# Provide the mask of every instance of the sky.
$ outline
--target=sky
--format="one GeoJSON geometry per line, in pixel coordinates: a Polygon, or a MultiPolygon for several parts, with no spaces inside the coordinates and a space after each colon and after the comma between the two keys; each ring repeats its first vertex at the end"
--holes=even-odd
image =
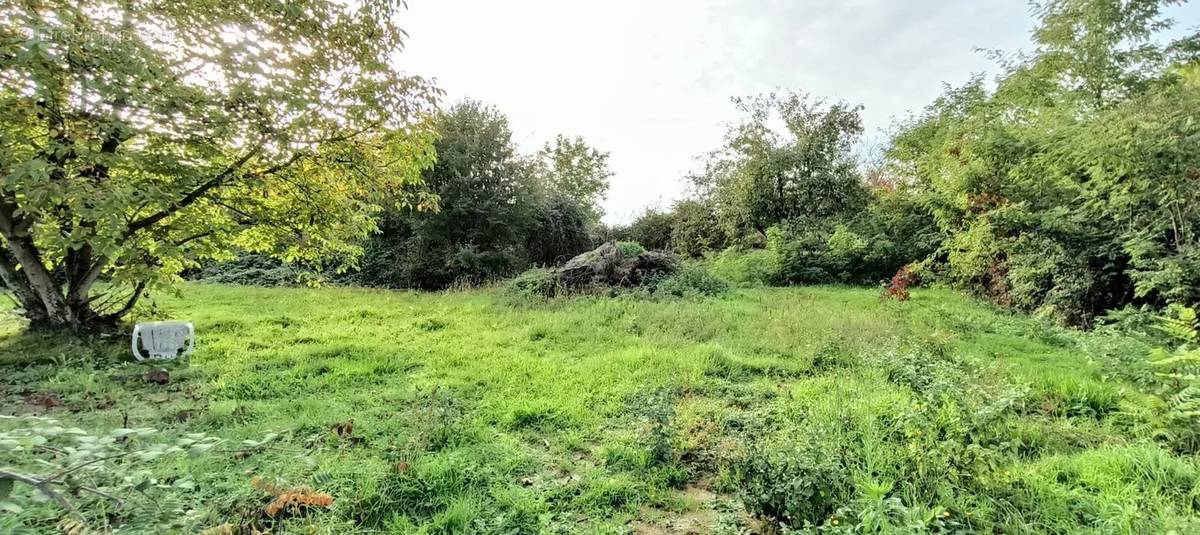
{"type": "MultiPolygon", "coordinates": [[[[519,149],[530,154],[557,134],[582,136],[592,145],[609,153],[614,174],[604,206],[608,223],[627,223],[648,207],[664,208],[687,194],[686,173],[698,167],[696,157],[720,146],[725,124],[738,118],[730,98],[788,89],[862,105],[869,143],[883,142],[883,129],[930,103],[948,84],[962,84],[976,72],[995,73],[996,66],[979,48],[1013,51],[1028,47],[1033,21],[1024,0],[411,0],[401,24],[410,35],[401,68],[432,79],[446,92],[445,104],[467,97],[495,106],[508,116],[519,149]]],[[[1193,27],[1200,22],[1197,6],[1184,6],[1170,13],[1182,26],[1193,27]]]]}

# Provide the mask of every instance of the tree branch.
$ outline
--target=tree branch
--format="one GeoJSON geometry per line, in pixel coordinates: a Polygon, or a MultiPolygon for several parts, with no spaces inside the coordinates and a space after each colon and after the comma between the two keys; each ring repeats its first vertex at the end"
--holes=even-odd
{"type": "Polygon", "coordinates": [[[82,521],[83,517],[71,503],[63,496],[53,488],[54,482],[49,479],[6,471],[0,471],[0,479],[7,479],[20,482],[25,483],[34,487],[45,496],[53,500],[66,510],[75,518],[82,521]]]}
{"type": "Polygon", "coordinates": [[[145,281],[139,281],[128,301],[121,308],[114,312],[104,316],[106,320],[114,321],[120,319],[131,311],[139,299],[147,284],[145,281]]]}
{"type": "Polygon", "coordinates": [[[263,147],[259,146],[248,152],[211,179],[203,183],[169,206],[155,213],[133,222],[127,228],[123,236],[127,238],[141,230],[151,226],[194,203],[211,190],[220,186],[233,175],[246,163],[261,151],[263,147]]]}
{"type": "Polygon", "coordinates": [[[184,238],[173,243],[178,247],[186,244],[192,241],[200,239],[216,234],[216,230],[210,230],[184,238]]]}

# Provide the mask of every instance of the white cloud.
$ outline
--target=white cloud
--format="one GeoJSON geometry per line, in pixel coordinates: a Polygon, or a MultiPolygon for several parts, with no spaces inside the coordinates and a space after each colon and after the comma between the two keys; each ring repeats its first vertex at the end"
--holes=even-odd
{"type": "Polygon", "coordinates": [[[1032,22],[1025,2],[1017,0],[614,0],[603,2],[575,0],[409,0],[410,11],[401,24],[411,34],[403,69],[436,79],[450,101],[469,96],[494,105],[507,114],[523,150],[531,151],[558,133],[584,136],[594,145],[610,152],[615,174],[606,207],[609,221],[628,221],[645,206],[665,206],[685,192],[684,174],[695,165],[694,157],[718,146],[723,122],[735,118],[728,98],[787,88],[864,105],[867,125],[872,132],[923,106],[942,92],[942,82],[964,83],[972,72],[994,71],[993,63],[975,50],[980,47],[1013,50],[1026,46],[1032,22]]]}

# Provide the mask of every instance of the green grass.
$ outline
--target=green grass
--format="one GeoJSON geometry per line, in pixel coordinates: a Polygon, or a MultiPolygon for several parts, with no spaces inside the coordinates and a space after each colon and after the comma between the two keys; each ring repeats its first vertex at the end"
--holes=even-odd
{"type": "MultiPolygon", "coordinates": [[[[821,516],[804,519],[832,530],[854,523],[898,530],[920,523],[970,531],[1134,533],[1196,528],[1200,475],[1195,459],[1168,452],[1143,433],[1129,408],[1144,397],[1108,375],[1097,348],[1114,341],[1007,314],[945,290],[917,290],[909,303],[880,302],[877,290],[831,287],[739,290],[716,299],[577,298],[536,305],[511,305],[494,289],[431,294],[350,289],[278,289],[185,285],[179,297],[159,298],[154,308],[167,316],[196,322],[199,348],[187,364],[171,365],[172,382],[162,387],[139,379],[146,366],[129,362],[125,339],[75,339],[22,333],[16,319],[0,324],[1,414],[45,414],[87,429],[149,426],[171,435],[202,431],[236,442],[276,430],[285,433],[270,449],[249,455],[221,453],[170,461],[157,468],[166,478],[188,474],[196,483],[193,525],[200,529],[227,521],[297,533],[625,533],[629,531],[727,533],[755,524],[742,508],[750,488],[770,494],[792,481],[779,500],[821,516]],[[248,485],[252,474],[330,492],[336,499],[331,509],[278,521],[257,514],[267,497],[248,485]],[[795,503],[796,490],[829,483],[829,506],[795,503]],[[44,410],[25,401],[29,393],[57,393],[63,405],[44,410]],[[339,438],[330,427],[353,419],[353,439],[339,438]]],[[[39,517],[55,510],[48,505],[27,510],[21,522],[44,527],[39,517]]]]}

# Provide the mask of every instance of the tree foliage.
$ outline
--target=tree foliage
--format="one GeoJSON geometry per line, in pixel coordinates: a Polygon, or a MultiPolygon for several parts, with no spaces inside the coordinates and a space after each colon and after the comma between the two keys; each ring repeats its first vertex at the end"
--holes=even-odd
{"type": "Polygon", "coordinates": [[[430,136],[419,120],[438,94],[425,80],[397,72],[393,66],[403,46],[404,32],[394,24],[402,2],[378,0],[347,3],[331,0],[269,1],[244,3],[75,0],[0,4],[0,215],[0,273],[34,323],[77,326],[116,319],[128,312],[145,289],[170,282],[177,273],[205,259],[230,256],[234,247],[294,261],[317,261],[332,257],[351,263],[359,256],[358,240],[373,230],[380,190],[392,192],[388,200],[410,207],[428,206],[432,199],[419,191],[419,170],[432,160],[430,136]]]}
{"type": "Polygon", "coordinates": [[[553,142],[549,142],[538,152],[537,157],[547,180],[547,185],[557,194],[564,197],[583,210],[586,215],[589,226],[598,224],[603,212],[599,204],[605,197],[612,173],[608,165],[609,154],[592,147],[581,137],[570,138],[558,134],[553,142]]]}
{"type": "Polygon", "coordinates": [[[509,276],[533,264],[555,264],[591,248],[590,229],[599,213],[598,201],[607,184],[606,154],[591,148],[581,139],[569,140],[560,136],[555,144],[533,157],[522,155],[513,141],[508,120],[498,109],[467,99],[438,114],[432,123],[438,138],[435,144],[437,163],[423,173],[424,182],[439,198],[440,210],[428,213],[399,208],[386,214],[380,234],[369,240],[362,269],[352,278],[369,285],[438,289],[458,282],[477,283],[509,276]]]}
{"type": "Polygon", "coordinates": [[[1034,34],[1037,47],[1028,54],[1005,57],[1006,71],[993,91],[979,77],[960,88],[953,88],[902,129],[889,152],[893,172],[911,183],[912,194],[930,210],[947,239],[941,247],[947,279],[1005,304],[1083,325],[1104,311],[1131,302],[1193,302],[1200,297],[1196,243],[1200,125],[1194,118],[1200,115],[1200,71],[1183,44],[1163,44],[1156,34],[1170,25],[1160,12],[1173,1],[1055,0],[1034,6],[1042,24],[1034,34]]]}
{"type": "Polygon", "coordinates": [[[633,221],[629,226],[619,230],[616,236],[620,239],[635,242],[650,250],[666,250],[671,249],[673,231],[675,223],[674,214],[668,211],[650,208],[646,210],[633,221]]]}
{"type": "Polygon", "coordinates": [[[744,117],[727,130],[724,147],[709,154],[703,171],[691,178],[702,196],[711,199],[727,232],[736,237],[752,231],[762,236],[768,228],[783,222],[797,223],[827,218],[851,212],[865,206],[866,196],[851,150],[862,131],[860,108],[843,103],[828,104],[798,92],[733,99],[737,109],[744,117]]]}

